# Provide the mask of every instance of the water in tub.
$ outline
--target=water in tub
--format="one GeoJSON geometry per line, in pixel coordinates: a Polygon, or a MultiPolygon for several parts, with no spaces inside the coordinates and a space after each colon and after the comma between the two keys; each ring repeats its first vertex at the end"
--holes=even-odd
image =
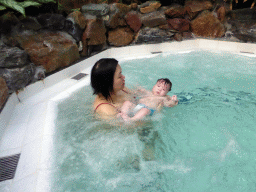
{"type": "Polygon", "coordinates": [[[132,129],[125,125],[119,126],[112,126],[94,118],[92,111],[92,105],[94,98],[90,87],[84,87],[59,104],[54,137],[54,155],[51,185],[51,191],[114,191],[118,192],[175,191],[254,191],[256,187],[256,133],[255,126],[256,96],[255,92],[256,72],[255,57],[248,57],[226,53],[220,53],[203,51],[193,51],[185,53],[172,53],[157,55],[150,58],[139,58],[120,60],[123,72],[126,77],[127,87],[131,88],[137,85],[141,85],[147,89],[151,89],[158,78],[166,77],[172,81],[173,87],[169,95],[177,94],[180,103],[174,108],[166,108],[145,120],[145,124],[132,129]]]}

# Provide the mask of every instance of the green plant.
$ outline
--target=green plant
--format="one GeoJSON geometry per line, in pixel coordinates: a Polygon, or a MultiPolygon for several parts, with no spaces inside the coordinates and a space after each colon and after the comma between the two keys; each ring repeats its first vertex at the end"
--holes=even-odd
{"type": "Polygon", "coordinates": [[[56,3],[56,0],[25,0],[22,2],[18,2],[15,0],[0,0],[0,11],[7,9],[5,8],[10,8],[14,10],[19,12],[20,13],[24,16],[25,16],[25,8],[31,6],[39,6],[45,3],[47,3],[51,2],[56,3]]]}

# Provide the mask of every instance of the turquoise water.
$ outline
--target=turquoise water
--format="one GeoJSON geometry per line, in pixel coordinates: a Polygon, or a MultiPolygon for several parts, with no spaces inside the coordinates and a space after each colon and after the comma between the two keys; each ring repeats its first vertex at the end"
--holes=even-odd
{"type": "Polygon", "coordinates": [[[255,87],[256,81],[256,71],[255,58],[235,55],[227,53],[216,53],[204,51],[194,51],[189,53],[175,54],[164,54],[149,58],[120,61],[123,73],[126,77],[126,85],[131,88],[138,85],[151,89],[158,78],[167,77],[172,81],[173,87],[169,95],[177,94],[179,101],[179,105],[173,108],[165,108],[159,113],[146,120],[145,124],[134,128],[125,125],[113,126],[107,124],[94,118],[91,109],[93,99],[90,87],[84,87],[69,98],[58,105],[58,116],[56,122],[56,130],[54,140],[52,177],[51,191],[110,191],[123,192],[182,191],[213,191],[219,192],[226,191],[256,191],[256,185],[256,91],[255,87]]]}

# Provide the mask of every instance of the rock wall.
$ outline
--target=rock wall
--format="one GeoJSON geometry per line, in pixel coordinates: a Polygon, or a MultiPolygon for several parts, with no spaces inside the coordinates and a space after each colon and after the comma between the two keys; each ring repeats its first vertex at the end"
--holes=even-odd
{"type": "MultiPolygon", "coordinates": [[[[1,35],[0,50],[0,109],[6,99],[6,92],[11,93],[15,91],[17,92],[29,84],[42,79],[47,75],[55,71],[71,65],[80,58],[90,56],[93,52],[97,52],[112,46],[118,47],[136,44],[155,43],[159,43],[169,41],[179,41],[196,37],[213,38],[219,38],[232,41],[252,42],[256,42],[256,9],[247,9],[232,11],[224,4],[220,5],[214,4],[210,1],[184,1],[182,5],[174,3],[168,6],[163,6],[157,1],[148,1],[142,4],[137,1],[129,1],[129,4],[115,3],[116,1],[110,4],[101,3],[84,0],[73,6],[80,9],[70,13],[67,17],[60,14],[52,14],[48,13],[39,15],[34,17],[18,18],[12,13],[8,13],[0,17],[0,31],[1,35]]],[[[62,5],[68,6],[64,0],[62,5]]]]}

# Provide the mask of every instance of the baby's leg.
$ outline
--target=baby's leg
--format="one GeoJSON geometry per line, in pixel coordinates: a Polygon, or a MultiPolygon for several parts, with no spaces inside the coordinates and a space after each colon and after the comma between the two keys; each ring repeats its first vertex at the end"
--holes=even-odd
{"type": "Polygon", "coordinates": [[[131,119],[131,120],[135,121],[141,119],[149,114],[150,114],[151,111],[150,110],[146,108],[143,108],[137,112],[131,119]]]}
{"type": "Polygon", "coordinates": [[[129,101],[125,101],[122,106],[121,108],[121,112],[127,115],[128,115],[128,113],[130,109],[135,107],[135,103],[134,105],[133,103],[129,101]]]}

